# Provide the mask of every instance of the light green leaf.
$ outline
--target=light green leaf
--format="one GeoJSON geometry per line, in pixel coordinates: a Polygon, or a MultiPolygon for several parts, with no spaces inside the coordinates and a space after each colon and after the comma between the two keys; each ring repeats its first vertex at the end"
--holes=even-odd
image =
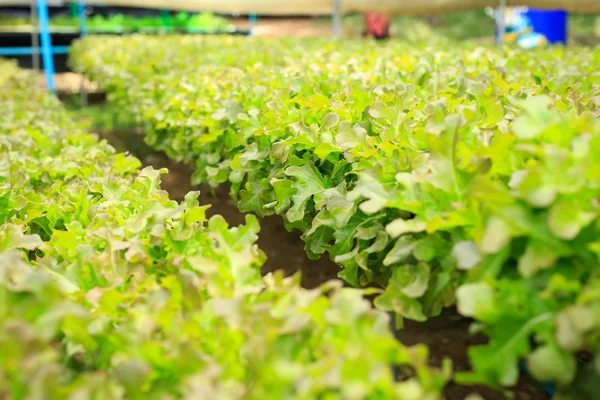
{"type": "Polygon", "coordinates": [[[462,285],[458,288],[456,293],[458,310],[463,316],[474,317],[480,319],[484,319],[495,311],[495,295],[492,287],[485,283],[481,282],[482,283],[470,283],[462,285]]]}
{"type": "Polygon", "coordinates": [[[562,239],[569,240],[573,239],[578,235],[582,228],[589,224],[596,217],[595,213],[582,210],[576,203],[563,200],[555,203],[552,207],[548,215],[548,227],[553,234],[562,239]]]}
{"type": "Polygon", "coordinates": [[[366,129],[358,127],[354,128],[349,125],[346,121],[342,121],[339,126],[337,135],[335,137],[336,144],[343,150],[349,150],[354,148],[365,144],[366,134],[366,129]]]}
{"type": "Polygon", "coordinates": [[[480,246],[481,253],[488,254],[495,253],[499,251],[509,243],[512,233],[511,227],[502,219],[493,215],[487,221],[484,234],[480,246]]]}
{"type": "Polygon", "coordinates": [[[285,174],[294,178],[294,186],[297,192],[291,197],[293,205],[286,213],[287,219],[291,222],[299,221],[303,218],[308,201],[316,194],[328,188],[327,183],[313,164],[308,163],[302,166],[293,166],[289,167],[285,170],[285,174]]]}
{"type": "Polygon", "coordinates": [[[526,277],[532,276],[541,270],[553,267],[560,254],[555,249],[534,240],[530,240],[524,254],[519,258],[518,265],[519,272],[526,277]]]}
{"type": "Polygon", "coordinates": [[[555,382],[560,385],[567,385],[572,382],[577,371],[577,364],[574,355],[559,348],[551,344],[547,344],[539,347],[530,354],[527,359],[527,366],[532,376],[540,382],[555,382]]]}
{"type": "Polygon", "coordinates": [[[32,250],[38,247],[43,243],[39,235],[36,234],[32,235],[23,234],[21,227],[11,224],[0,226],[0,251],[7,251],[13,249],[21,249],[32,250]]]}
{"type": "Polygon", "coordinates": [[[551,112],[548,108],[551,103],[551,99],[547,96],[533,96],[519,102],[517,103],[525,109],[525,114],[513,122],[511,126],[513,131],[518,138],[524,140],[528,140],[536,138],[540,133],[554,122],[556,118],[555,114],[551,112]]]}
{"type": "Polygon", "coordinates": [[[401,237],[397,239],[393,247],[387,254],[383,261],[384,266],[388,266],[401,261],[405,260],[412,252],[415,246],[415,242],[406,237],[401,237]]]}
{"type": "Polygon", "coordinates": [[[393,239],[403,234],[408,233],[412,233],[423,232],[426,227],[426,223],[421,221],[417,219],[404,219],[400,218],[394,220],[387,225],[386,224],[385,230],[393,239]]]}
{"type": "Polygon", "coordinates": [[[457,265],[458,269],[469,270],[473,268],[478,265],[481,260],[481,256],[480,251],[478,247],[475,242],[471,241],[464,241],[460,242],[457,242],[452,249],[452,254],[457,261],[457,265]]]}
{"type": "Polygon", "coordinates": [[[380,102],[374,102],[369,108],[369,115],[376,119],[385,117],[386,112],[386,107],[384,103],[380,102]]]}
{"type": "Polygon", "coordinates": [[[340,121],[340,117],[335,113],[331,112],[333,113],[329,113],[324,117],[323,122],[323,126],[328,129],[334,127],[338,125],[340,121]]]}

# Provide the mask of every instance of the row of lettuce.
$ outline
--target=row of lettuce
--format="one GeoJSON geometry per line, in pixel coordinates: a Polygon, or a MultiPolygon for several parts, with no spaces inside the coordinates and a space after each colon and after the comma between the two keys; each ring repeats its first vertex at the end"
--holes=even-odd
{"type": "Polygon", "coordinates": [[[264,255],[255,244],[259,227],[256,217],[248,216],[245,225],[230,228],[222,217],[205,218],[206,206],[197,204],[197,192],[190,192],[180,205],[159,188],[161,170],[142,168],[138,160],[126,154],[118,154],[108,144],[87,133],[72,120],[54,96],[35,88],[34,76],[7,62],[0,62],[0,302],[0,397],[10,399],[167,399],[171,398],[246,399],[438,399],[449,374],[428,368],[426,347],[403,348],[389,331],[389,315],[373,309],[361,291],[330,282],[314,290],[301,289],[298,276],[286,278],[279,274],[260,276],[264,255]],[[391,367],[401,368],[405,380],[396,381],[391,367]]]}
{"type": "Polygon", "coordinates": [[[261,216],[275,214],[283,216],[289,229],[300,228],[310,257],[327,254],[344,268],[340,276],[353,285],[379,284],[386,289],[374,302],[378,307],[421,322],[446,307],[457,303],[460,314],[476,319],[473,330],[487,334],[491,341],[468,351],[475,371],[459,375],[460,382],[509,387],[518,381],[520,361],[525,360],[535,378],[557,382],[562,398],[593,398],[600,365],[579,362],[600,350],[600,121],[600,50],[561,47],[537,51],[422,45],[324,40],[205,38],[133,38],[88,38],[74,46],[72,65],[106,88],[110,101],[129,112],[145,129],[148,143],[172,157],[195,165],[194,183],[229,184],[240,209],[261,216]]]}

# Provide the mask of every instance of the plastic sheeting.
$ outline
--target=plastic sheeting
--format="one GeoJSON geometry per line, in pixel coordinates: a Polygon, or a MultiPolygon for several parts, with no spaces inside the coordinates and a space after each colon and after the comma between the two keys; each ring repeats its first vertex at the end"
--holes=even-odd
{"type": "MultiPolygon", "coordinates": [[[[254,14],[265,15],[328,15],[332,13],[334,0],[184,0],[88,0],[85,4],[128,7],[149,8],[195,11],[209,11],[225,13],[254,14]]],[[[349,13],[380,12],[396,15],[428,15],[498,6],[499,0],[341,0],[341,13],[349,13]]],[[[508,6],[527,6],[532,8],[549,9],[561,9],[572,12],[600,13],[600,0],[508,0],[508,6]]],[[[29,0],[0,0],[0,6],[5,5],[31,4],[29,0]]]]}

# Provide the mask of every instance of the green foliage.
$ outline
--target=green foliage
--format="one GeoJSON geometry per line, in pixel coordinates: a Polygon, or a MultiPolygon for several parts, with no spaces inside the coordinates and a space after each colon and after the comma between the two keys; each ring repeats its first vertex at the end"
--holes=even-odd
{"type": "MultiPolygon", "coordinates": [[[[131,33],[135,32],[154,33],[178,31],[179,32],[233,32],[235,28],[227,19],[208,12],[200,13],[191,15],[185,12],[180,12],[165,18],[158,16],[146,16],[138,17],[121,14],[113,14],[105,16],[99,14],[87,17],[86,22],[86,30],[91,33],[131,33]]],[[[50,27],[51,31],[61,32],[68,31],[78,32],[80,27],[79,16],[59,16],[50,19],[50,27]]],[[[29,26],[31,21],[25,18],[0,16],[0,26],[16,27],[29,26]]]]}
{"type": "Polygon", "coordinates": [[[56,98],[27,84],[34,79],[13,64],[2,61],[0,77],[0,279],[0,398],[170,399],[174,398],[239,399],[439,399],[446,376],[426,366],[427,350],[422,346],[403,348],[391,334],[387,314],[373,310],[361,291],[331,281],[314,290],[301,289],[298,276],[259,275],[264,256],[255,244],[259,227],[256,217],[248,216],[245,225],[230,228],[222,217],[205,218],[207,206],[198,205],[197,192],[190,192],[179,205],[158,187],[164,170],[140,169],[140,162],[89,135],[70,119],[56,98]],[[407,370],[406,380],[398,383],[391,373],[392,364],[407,370]]]}
{"type": "Polygon", "coordinates": [[[301,229],[308,253],[314,257],[326,253],[344,268],[340,276],[353,285],[380,284],[386,288],[375,305],[419,321],[440,313],[443,307],[456,303],[461,314],[477,319],[476,329],[490,336],[490,343],[470,349],[474,371],[460,376],[462,382],[507,386],[517,383],[519,360],[527,359],[534,376],[557,380],[561,391],[579,382],[575,356],[582,351],[594,353],[600,350],[600,249],[600,122],[599,50],[554,48],[544,50],[488,49],[466,45],[462,48],[407,45],[395,42],[378,45],[371,42],[163,38],[151,39],[134,37],[126,39],[85,39],[73,49],[73,64],[108,89],[113,102],[139,117],[146,129],[148,143],[176,158],[198,166],[195,179],[216,186],[228,180],[241,209],[258,215],[281,214],[290,228],[301,229]],[[552,369],[544,365],[549,360],[557,360],[552,369]]]}

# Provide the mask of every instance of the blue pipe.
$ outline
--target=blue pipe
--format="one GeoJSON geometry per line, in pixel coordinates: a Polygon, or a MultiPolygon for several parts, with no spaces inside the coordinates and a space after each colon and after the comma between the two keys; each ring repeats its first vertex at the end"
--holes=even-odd
{"type": "MultiPolygon", "coordinates": [[[[0,56],[14,56],[27,55],[31,55],[39,53],[39,49],[32,47],[8,47],[6,48],[0,48],[0,56]]],[[[51,47],[51,54],[68,54],[69,46],[55,46],[51,47]]]]}
{"type": "Polygon", "coordinates": [[[85,3],[81,2],[79,2],[78,4],[77,2],[78,8],[78,15],[79,19],[80,35],[82,37],[87,35],[86,14],[86,7],[85,3]]]}
{"type": "Polygon", "coordinates": [[[55,94],[54,77],[54,68],[51,39],[49,29],[49,22],[48,9],[46,0],[37,0],[38,15],[40,26],[40,31],[42,50],[42,56],[46,78],[47,88],[55,94]]]}

